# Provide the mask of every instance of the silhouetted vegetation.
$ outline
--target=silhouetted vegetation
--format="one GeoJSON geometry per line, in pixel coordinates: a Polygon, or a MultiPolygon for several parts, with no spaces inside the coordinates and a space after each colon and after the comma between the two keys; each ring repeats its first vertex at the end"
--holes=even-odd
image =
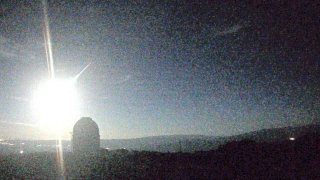
{"type": "MultiPolygon", "coordinates": [[[[194,153],[166,153],[141,151],[129,151],[124,149],[113,151],[102,151],[99,156],[80,156],[70,153],[65,153],[64,157],[65,175],[66,177],[75,179],[89,177],[93,178],[132,179],[244,179],[261,178],[265,179],[272,178],[281,179],[302,178],[309,179],[320,178],[320,173],[318,170],[320,163],[320,134],[307,134],[293,141],[287,140],[279,142],[260,143],[250,140],[234,141],[221,146],[218,149],[209,151],[198,151],[194,153]]],[[[15,178],[39,178],[46,179],[59,178],[59,172],[58,168],[57,157],[55,153],[31,153],[29,154],[20,154],[4,155],[0,157],[0,169],[1,179],[10,177],[15,178]]]]}

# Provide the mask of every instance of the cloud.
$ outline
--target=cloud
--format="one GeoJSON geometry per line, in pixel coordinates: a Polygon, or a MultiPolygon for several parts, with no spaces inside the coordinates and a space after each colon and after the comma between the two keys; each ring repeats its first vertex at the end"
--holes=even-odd
{"type": "Polygon", "coordinates": [[[14,43],[7,38],[4,37],[0,35],[0,55],[10,58],[15,57],[17,57],[18,48],[17,47],[14,43]]]}
{"type": "Polygon", "coordinates": [[[24,123],[14,122],[12,122],[0,120],[0,139],[38,139],[43,136],[44,136],[44,133],[40,131],[38,127],[36,125],[24,123]]]}
{"type": "Polygon", "coordinates": [[[129,74],[125,76],[118,78],[120,79],[112,83],[112,85],[121,85],[131,80],[132,78],[133,77],[129,74]]]}
{"type": "Polygon", "coordinates": [[[23,123],[16,122],[12,122],[0,120],[0,124],[7,125],[16,125],[20,126],[35,127],[39,127],[33,124],[23,123]]]}
{"type": "Polygon", "coordinates": [[[214,34],[214,36],[222,36],[230,34],[236,33],[241,29],[245,26],[244,25],[236,24],[232,26],[231,26],[219,31],[216,31],[214,34]]]}
{"type": "Polygon", "coordinates": [[[126,75],[122,80],[118,81],[118,84],[122,84],[128,81],[132,78],[131,75],[126,75]]]}
{"type": "Polygon", "coordinates": [[[17,96],[11,96],[10,99],[21,102],[30,102],[30,100],[26,98],[17,96]]]}
{"type": "Polygon", "coordinates": [[[21,58],[25,59],[26,57],[29,58],[33,59],[37,56],[36,55],[35,51],[31,49],[31,46],[18,43],[12,40],[1,35],[0,36],[0,56],[3,56],[7,58],[21,58]]]}
{"type": "MultiPolygon", "coordinates": [[[[12,122],[8,121],[0,120],[0,139],[9,140],[15,139],[28,140],[37,140],[55,139],[56,135],[52,132],[50,130],[46,129],[40,127],[35,124],[18,122],[12,122]]],[[[63,134],[63,138],[66,139],[70,139],[70,135],[68,132],[67,134],[63,134]]]]}

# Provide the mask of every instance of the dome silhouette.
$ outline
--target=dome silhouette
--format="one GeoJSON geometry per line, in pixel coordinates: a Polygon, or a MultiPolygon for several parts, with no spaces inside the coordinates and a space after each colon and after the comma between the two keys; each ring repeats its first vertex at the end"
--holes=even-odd
{"type": "Polygon", "coordinates": [[[100,146],[100,137],[98,125],[89,117],[82,117],[81,119],[76,122],[73,128],[72,141],[72,149],[74,153],[79,153],[90,154],[99,152],[100,146]]]}

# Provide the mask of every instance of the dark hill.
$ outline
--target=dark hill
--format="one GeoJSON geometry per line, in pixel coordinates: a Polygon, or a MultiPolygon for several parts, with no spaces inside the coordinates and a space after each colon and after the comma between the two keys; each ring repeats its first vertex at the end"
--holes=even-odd
{"type": "MultiPolygon", "coordinates": [[[[65,177],[72,179],[154,179],[258,179],[320,179],[320,173],[318,169],[320,163],[320,133],[311,132],[295,139],[294,141],[286,140],[274,142],[257,142],[250,140],[233,141],[220,146],[217,150],[199,151],[192,153],[165,153],[141,151],[129,151],[123,150],[115,152],[111,151],[104,151],[99,156],[89,157],[84,156],[80,157],[71,153],[65,153],[64,157],[65,177]]],[[[28,153],[30,154],[13,155],[4,155],[0,156],[0,179],[60,179],[58,167],[59,162],[55,153],[28,153]]]]}
{"type": "MultiPolygon", "coordinates": [[[[124,149],[138,151],[147,151],[170,152],[185,152],[206,151],[216,149],[222,145],[232,141],[251,140],[257,142],[279,142],[287,140],[291,137],[297,138],[307,133],[320,133],[320,125],[317,124],[295,127],[289,127],[270,129],[266,129],[233,136],[220,137],[199,135],[178,135],[158,136],[154,136],[131,139],[101,139],[101,147],[111,150],[120,149],[124,149]]],[[[54,152],[56,149],[56,140],[40,140],[36,141],[18,140],[12,140],[8,141],[0,141],[0,153],[19,153],[22,148],[26,152],[54,152]]],[[[66,152],[70,152],[70,141],[63,141],[63,147],[66,152]]]]}

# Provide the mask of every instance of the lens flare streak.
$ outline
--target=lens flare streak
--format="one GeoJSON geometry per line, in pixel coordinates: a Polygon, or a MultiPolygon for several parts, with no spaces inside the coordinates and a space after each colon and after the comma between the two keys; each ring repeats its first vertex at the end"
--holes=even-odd
{"type": "MultiPolygon", "coordinates": [[[[54,65],[52,51],[51,39],[49,23],[48,12],[47,6],[47,2],[46,0],[42,0],[44,16],[44,34],[45,50],[49,76],[53,81],[55,77],[54,69],[54,65]]],[[[59,137],[57,141],[57,148],[57,156],[58,168],[62,177],[64,177],[64,169],[63,154],[61,141],[61,137],[59,137]]]]}
{"type": "Polygon", "coordinates": [[[48,12],[47,5],[47,1],[45,0],[42,1],[43,6],[44,18],[44,29],[43,31],[44,35],[45,47],[47,63],[49,75],[52,78],[56,77],[55,76],[54,69],[54,65],[52,51],[51,36],[49,23],[48,12]]]}

